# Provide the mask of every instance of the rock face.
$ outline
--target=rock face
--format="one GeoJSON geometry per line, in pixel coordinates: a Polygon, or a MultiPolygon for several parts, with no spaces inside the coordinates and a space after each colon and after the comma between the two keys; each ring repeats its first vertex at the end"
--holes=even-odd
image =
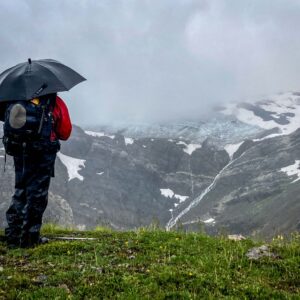
{"type": "Polygon", "coordinates": [[[89,136],[80,129],[75,126],[74,131],[75,140],[71,139],[62,149],[62,153],[74,159],[73,165],[79,162],[76,158],[85,159],[78,176],[69,174],[66,167],[60,158],[57,159],[56,172],[57,176],[52,182],[51,189],[59,192],[62,197],[68,201],[72,208],[76,224],[86,224],[90,226],[95,226],[99,224],[109,224],[113,227],[120,229],[148,225],[154,221],[159,221],[163,226],[171,216],[170,210],[181,202],[187,201],[199,193],[229,160],[228,154],[224,151],[204,145],[189,154],[184,151],[187,145],[174,140],[143,138],[126,144],[125,136],[117,135],[112,138],[107,136],[93,137],[89,136]],[[77,145],[80,139],[87,145],[89,145],[89,149],[83,147],[80,149],[77,145]],[[165,196],[163,191],[167,189],[173,191],[173,196],[165,196]],[[76,149],[74,154],[71,149],[76,149]]]}
{"type": "MultiPolygon", "coordinates": [[[[82,228],[106,225],[116,229],[129,229],[157,222],[169,230],[179,226],[191,230],[198,230],[202,225],[210,234],[225,231],[229,234],[258,234],[266,236],[281,232],[288,232],[300,229],[300,204],[299,197],[300,187],[298,179],[300,160],[300,130],[296,130],[300,125],[300,97],[293,93],[289,93],[255,103],[232,105],[219,109],[214,118],[208,121],[191,122],[162,126],[142,127],[137,130],[132,125],[125,128],[108,126],[100,128],[96,131],[85,131],[75,125],[70,141],[64,143],[56,161],[56,175],[51,183],[48,206],[44,220],[68,226],[75,226],[82,228]]],[[[8,207],[13,189],[14,172],[12,159],[8,158],[6,172],[1,174],[0,199],[1,214],[0,218],[1,226],[5,226],[5,211],[8,207]]],[[[4,150],[0,149],[0,171],[4,169],[4,150]]]]}
{"type": "Polygon", "coordinates": [[[68,227],[74,227],[75,223],[74,225],[73,213],[72,209],[68,202],[60,196],[59,195],[55,195],[51,192],[49,192],[48,206],[43,218],[43,221],[47,223],[53,223],[61,226],[68,227]]]}
{"type": "Polygon", "coordinates": [[[300,129],[293,134],[257,142],[251,145],[242,153],[233,159],[221,173],[210,192],[194,207],[181,217],[179,220],[187,226],[194,224],[196,220],[204,220],[209,217],[215,220],[219,227],[225,228],[230,232],[236,232],[244,234],[258,234],[267,235],[271,233],[291,231],[300,229],[300,221],[299,217],[300,207],[299,195],[300,189],[299,183],[293,181],[295,177],[288,177],[281,169],[287,166],[293,165],[296,160],[300,157],[300,129]]]}

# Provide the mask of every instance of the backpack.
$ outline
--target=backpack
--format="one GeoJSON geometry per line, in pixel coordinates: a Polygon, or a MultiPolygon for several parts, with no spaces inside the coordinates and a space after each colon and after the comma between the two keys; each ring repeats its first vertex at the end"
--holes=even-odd
{"type": "Polygon", "coordinates": [[[54,121],[52,114],[53,109],[55,105],[55,97],[51,94],[30,100],[15,101],[7,103],[4,119],[3,130],[4,134],[3,138],[3,142],[5,150],[8,155],[17,156],[22,154],[27,149],[33,148],[42,150],[43,146],[49,144],[54,121]]]}

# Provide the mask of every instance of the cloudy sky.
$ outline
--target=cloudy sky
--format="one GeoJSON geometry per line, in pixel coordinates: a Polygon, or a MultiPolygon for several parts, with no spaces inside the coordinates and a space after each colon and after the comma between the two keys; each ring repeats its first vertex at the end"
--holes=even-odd
{"type": "Polygon", "coordinates": [[[11,0],[0,2],[0,72],[9,67],[27,59],[54,58],[72,67],[88,79],[67,93],[62,93],[69,107],[74,123],[84,125],[117,121],[139,122],[160,121],[168,121],[177,118],[197,117],[214,104],[283,91],[300,90],[300,0],[110,0],[11,0]]]}

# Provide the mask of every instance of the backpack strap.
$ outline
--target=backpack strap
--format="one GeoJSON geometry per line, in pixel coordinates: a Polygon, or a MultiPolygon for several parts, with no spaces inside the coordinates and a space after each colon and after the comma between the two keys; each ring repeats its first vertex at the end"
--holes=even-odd
{"type": "Polygon", "coordinates": [[[39,135],[41,132],[44,121],[46,107],[49,107],[50,109],[50,99],[47,99],[47,100],[46,104],[42,105],[42,114],[39,126],[38,133],[39,135]]]}
{"type": "Polygon", "coordinates": [[[50,118],[51,124],[51,130],[53,130],[53,113],[56,101],[56,93],[51,94],[45,95],[40,97],[41,106],[42,110],[42,114],[38,130],[38,134],[40,134],[42,132],[45,119],[46,117],[50,118]]]}

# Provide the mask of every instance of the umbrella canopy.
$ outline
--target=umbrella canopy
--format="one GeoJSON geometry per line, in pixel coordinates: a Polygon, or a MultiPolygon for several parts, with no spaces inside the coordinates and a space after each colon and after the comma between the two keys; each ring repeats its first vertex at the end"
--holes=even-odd
{"type": "Polygon", "coordinates": [[[27,100],[50,93],[54,93],[62,91],[67,91],[79,83],[86,79],[72,69],[61,63],[55,60],[49,59],[34,60],[28,59],[28,62],[22,63],[6,70],[0,74],[0,102],[16,100],[27,100]]]}

